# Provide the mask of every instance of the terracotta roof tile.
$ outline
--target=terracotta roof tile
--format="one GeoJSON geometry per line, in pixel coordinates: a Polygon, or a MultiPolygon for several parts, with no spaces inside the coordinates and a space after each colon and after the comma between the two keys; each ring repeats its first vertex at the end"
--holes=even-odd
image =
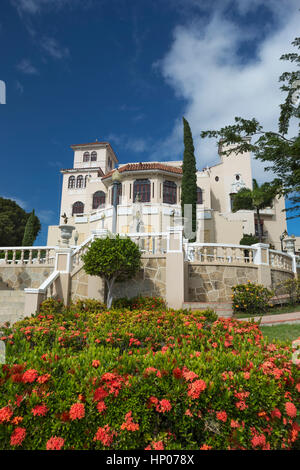
{"type": "MultiPolygon", "coordinates": [[[[155,162],[151,163],[139,163],[127,164],[117,169],[121,173],[129,171],[135,171],[156,170],[160,170],[178,174],[182,174],[182,168],[177,167],[165,164],[155,162]]],[[[111,177],[115,170],[112,170],[101,179],[105,179],[111,177]]]]}

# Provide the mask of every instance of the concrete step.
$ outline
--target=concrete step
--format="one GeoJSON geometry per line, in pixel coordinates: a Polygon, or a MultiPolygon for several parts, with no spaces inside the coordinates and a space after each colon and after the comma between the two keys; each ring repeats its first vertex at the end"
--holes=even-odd
{"type": "Polygon", "coordinates": [[[199,310],[203,310],[210,309],[214,310],[219,317],[232,317],[233,312],[232,309],[232,303],[230,302],[184,302],[182,308],[184,309],[188,309],[192,311],[199,310]]]}

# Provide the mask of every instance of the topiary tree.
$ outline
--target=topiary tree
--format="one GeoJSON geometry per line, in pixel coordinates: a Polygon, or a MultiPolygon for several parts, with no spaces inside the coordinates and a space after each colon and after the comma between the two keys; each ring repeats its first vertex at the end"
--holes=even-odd
{"type": "Polygon", "coordinates": [[[138,246],[128,237],[124,238],[117,235],[113,238],[107,237],[103,239],[96,239],[91,245],[86,254],[81,257],[84,263],[84,269],[86,273],[95,276],[99,276],[105,280],[108,290],[106,303],[109,309],[112,303],[113,298],[112,294],[114,283],[127,281],[133,278],[137,273],[141,267],[141,253],[138,246]]]}
{"type": "Polygon", "coordinates": [[[187,218],[187,210],[190,206],[192,208],[191,219],[188,225],[188,232],[184,235],[188,237],[190,242],[195,241],[195,235],[197,227],[196,213],[197,207],[197,178],[196,174],[197,172],[193,141],[191,130],[188,121],[183,117],[184,135],[184,150],[182,170],[183,172],[181,190],[181,200],[182,216],[187,218]]]}
{"type": "Polygon", "coordinates": [[[28,219],[25,227],[24,234],[22,242],[22,246],[32,246],[34,242],[36,237],[35,232],[35,220],[36,218],[34,210],[33,210],[28,219]]]}

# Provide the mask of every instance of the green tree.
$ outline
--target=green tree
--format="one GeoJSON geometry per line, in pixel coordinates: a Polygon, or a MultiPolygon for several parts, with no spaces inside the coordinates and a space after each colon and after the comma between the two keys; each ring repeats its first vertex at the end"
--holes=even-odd
{"type": "MultiPolygon", "coordinates": [[[[285,195],[290,201],[292,205],[285,210],[291,212],[290,218],[300,217],[300,138],[299,133],[294,136],[289,136],[290,123],[292,119],[299,120],[300,114],[300,101],[297,97],[300,92],[300,69],[295,71],[283,73],[278,80],[283,84],[280,88],[286,95],[284,103],[280,105],[280,113],[278,121],[278,132],[264,130],[262,125],[254,118],[249,120],[238,117],[235,118],[235,124],[226,126],[217,131],[208,130],[201,133],[202,138],[221,138],[224,144],[230,144],[230,147],[225,148],[222,152],[223,156],[233,153],[237,154],[245,152],[252,152],[255,158],[267,163],[266,171],[272,170],[276,176],[273,182],[277,195],[285,195]]],[[[282,55],[280,59],[292,62],[298,67],[300,66],[300,54],[298,52],[282,55]]],[[[300,38],[296,38],[291,44],[300,50],[300,38]]]]}
{"type": "Polygon", "coordinates": [[[259,241],[257,237],[251,234],[244,234],[242,238],[239,243],[241,245],[245,245],[249,246],[258,243],[259,241]]]}
{"type": "Polygon", "coordinates": [[[134,277],[141,267],[141,253],[138,246],[128,237],[124,238],[117,235],[113,238],[107,237],[103,239],[96,239],[91,245],[86,254],[81,257],[84,263],[84,269],[86,273],[94,276],[98,276],[104,279],[106,283],[108,291],[107,296],[107,307],[110,308],[112,303],[113,297],[112,293],[115,282],[121,282],[128,281],[134,277]]]}
{"type": "Polygon", "coordinates": [[[232,211],[236,212],[239,210],[255,210],[258,226],[258,238],[260,243],[262,242],[261,223],[260,211],[267,207],[272,207],[273,201],[276,194],[276,188],[272,184],[268,183],[264,183],[260,186],[254,178],[253,181],[253,189],[246,188],[242,188],[234,195],[233,200],[233,206],[232,211]]]}
{"type": "MultiPolygon", "coordinates": [[[[0,197],[0,246],[21,246],[23,240],[25,228],[27,221],[31,214],[27,212],[22,208],[13,200],[7,199],[0,197]]],[[[34,214],[34,240],[42,227],[37,216],[34,214]]]]}
{"type": "Polygon", "coordinates": [[[197,180],[196,171],[197,173],[193,141],[191,130],[188,122],[183,116],[184,138],[184,151],[182,168],[183,172],[181,190],[181,200],[182,216],[188,218],[188,233],[186,235],[189,239],[189,241],[194,241],[197,225],[196,213],[197,207],[197,180]]]}
{"type": "Polygon", "coordinates": [[[25,227],[24,234],[22,242],[22,246],[32,246],[34,242],[36,237],[35,234],[35,224],[36,218],[35,214],[33,210],[28,219],[25,227]]]}

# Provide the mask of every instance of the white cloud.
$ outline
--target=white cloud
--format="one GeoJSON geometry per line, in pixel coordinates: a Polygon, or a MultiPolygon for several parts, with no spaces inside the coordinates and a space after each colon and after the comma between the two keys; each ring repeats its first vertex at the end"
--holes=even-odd
{"type": "Polygon", "coordinates": [[[36,67],[32,65],[31,61],[28,59],[24,59],[26,58],[22,59],[20,63],[18,64],[17,65],[18,70],[27,75],[35,75],[39,74],[39,73],[36,67]]]}
{"type": "Polygon", "coordinates": [[[60,45],[56,39],[51,37],[43,37],[41,41],[41,46],[52,58],[57,59],[59,60],[64,58],[69,57],[70,53],[69,54],[69,49],[60,45]]]}
{"type": "Polygon", "coordinates": [[[149,146],[149,142],[145,139],[141,138],[134,138],[123,135],[118,135],[111,133],[107,138],[108,141],[111,142],[116,145],[121,149],[131,151],[135,153],[142,153],[148,150],[149,146]]]}
{"type": "MultiPolygon", "coordinates": [[[[166,81],[173,89],[177,97],[183,98],[186,102],[183,114],[190,124],[193,134],[199,170],[218,161],[216,142],[208,139],[200,141],[200,131],[219,128],[234,122],[234,117],[257,118],[267,129],[276,130],[279,112],[279,105],[283,100],[278,79],[282,72],[290,68],[289,63],[278,60],[282,54],[293,50],[291,43],[299,34],[299,15],[296,2],[271,0],[268,4],[271,14],[277,17],[278,30],[267,29],[268,34],[260,43],[255,57],[248,62],[241,62],[238,51],[242,41],[256,38],[257,30],[243,27],[238,23],[234,23],[228,20],[224,10],[229,1],[216,2],[221,8],[216,8],[208,21],[202,17],[195,19],[187,25],[175,28],[171,48],[162,60],[156,63],[166,81]]],[[[151,155],[153,159],[171,158],[176,159],[182,158],[183,142],[183,128],[181,118],[173,124],[172,133],[157,146],[158,151],[151,155]]],[[[267,4],[261,0],[236,2],[241,14],[245,14],[259,5],[267,4]]],[[[259,180],[271,178],[268,173],[264,173],[262,163],[254,160],[253,169],[254,176],[259,180]]],[[[195,0],[189,0],[191,4],[195,0]]]]}

